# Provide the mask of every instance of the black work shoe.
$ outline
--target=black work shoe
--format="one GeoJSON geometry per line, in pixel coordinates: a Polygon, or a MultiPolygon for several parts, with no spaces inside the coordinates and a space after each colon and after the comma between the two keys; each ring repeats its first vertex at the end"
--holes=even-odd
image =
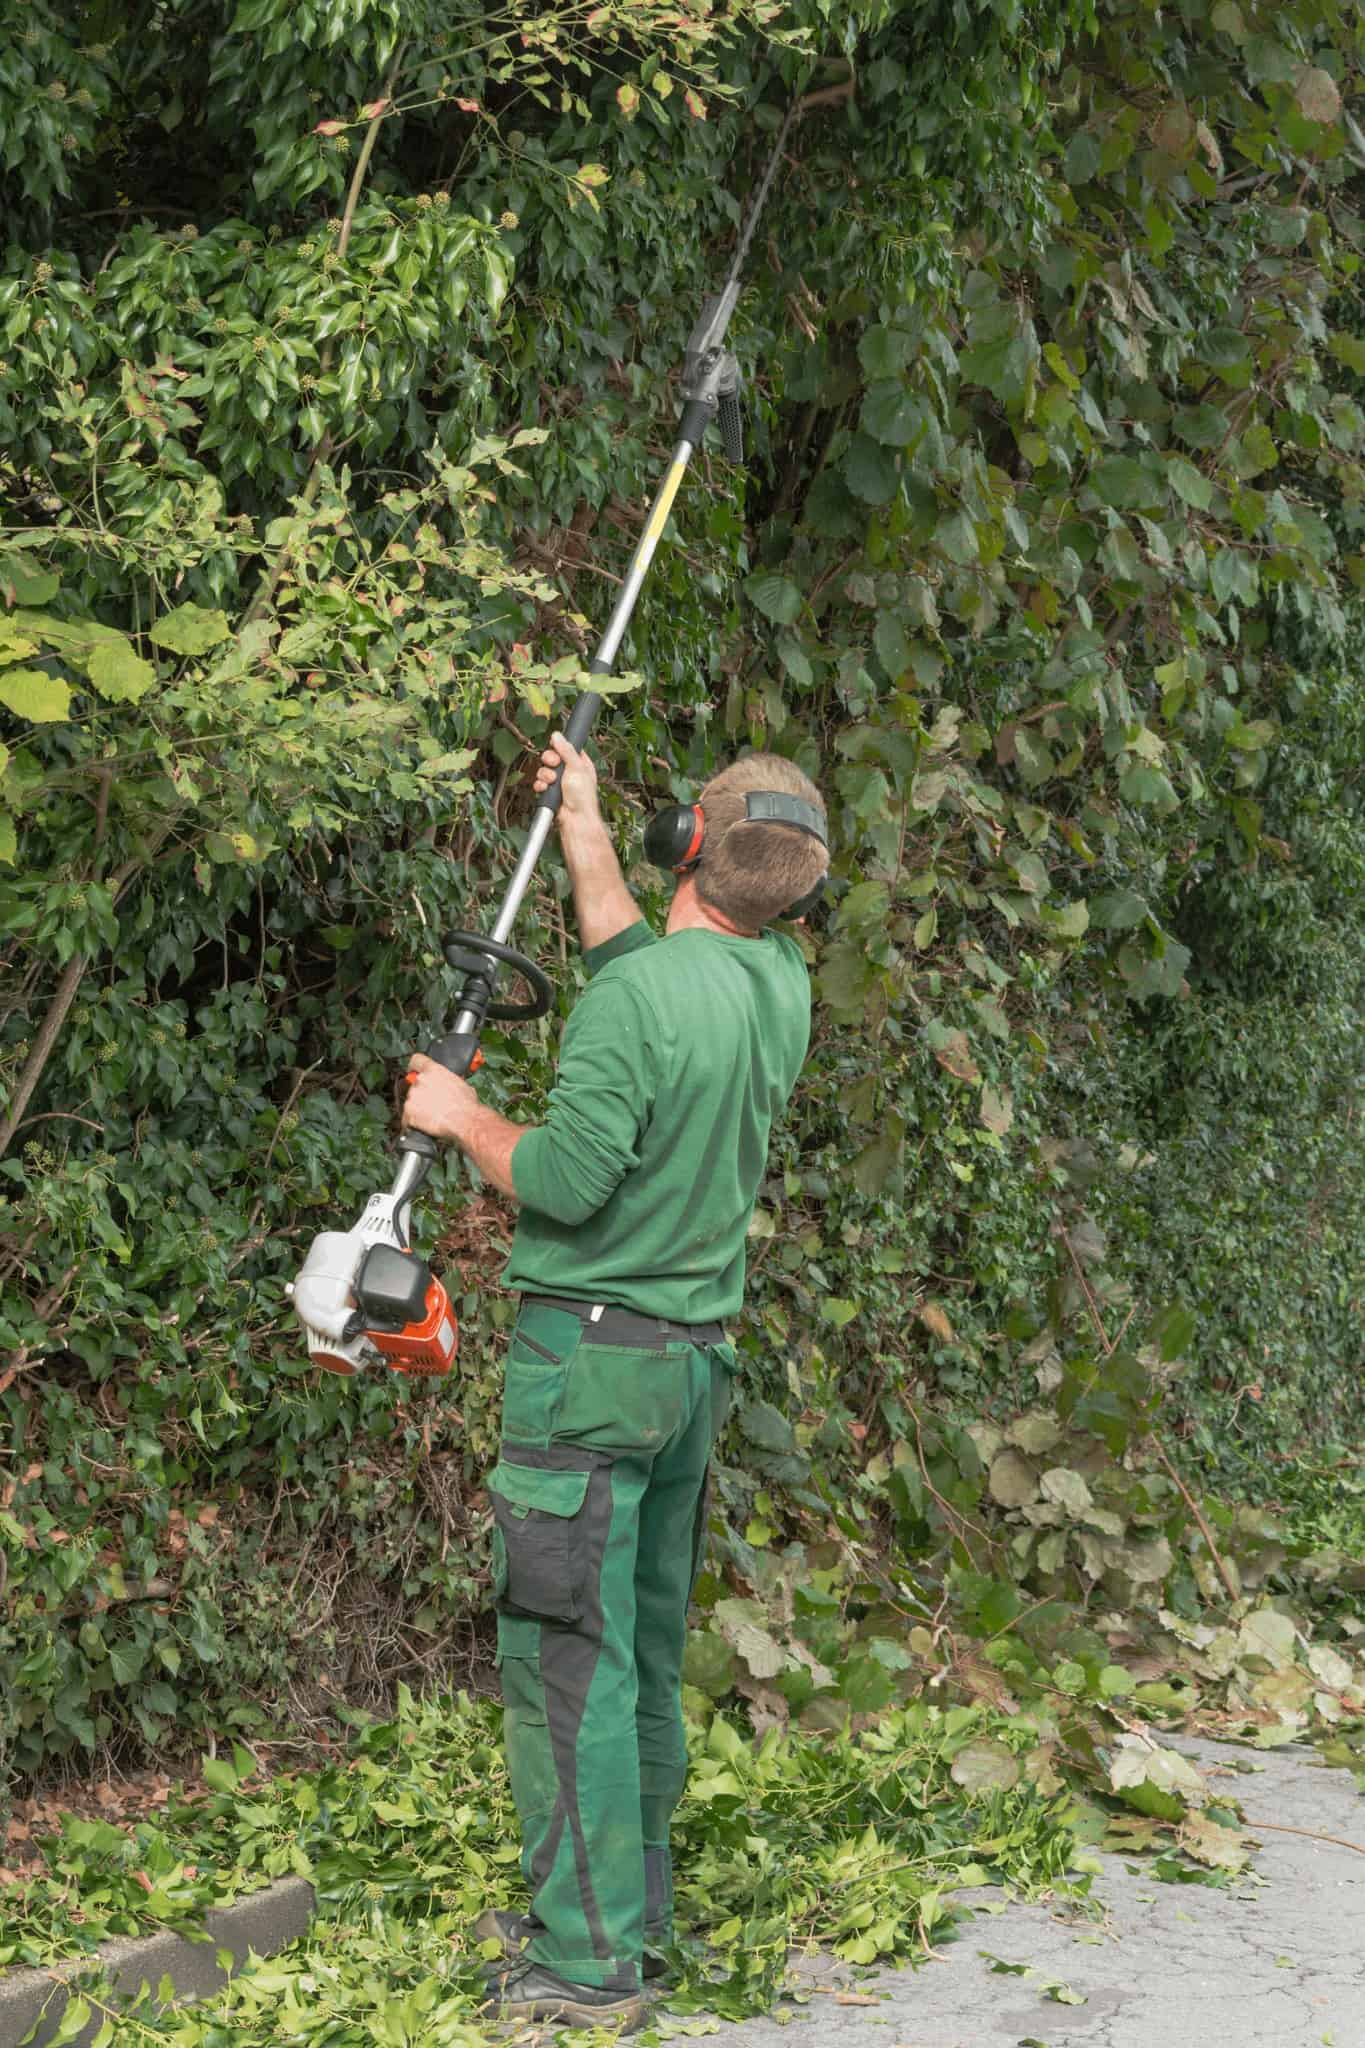
{"type": "Polygon", "coordinates": [[[641,1991],[627,1993],[570,1982],[534,1960],[524,1959],[505,1965],[488,1965],[487,1973],[490,2003],[496,2006],[496,2017],[505,2022],[541,2021],[581,2026],[615,2023],[623,2034],[633,2032],[643,2025],[649,2013],[649,2004],[641,1991]]]}
{"type": "MultiPolygon", "coordinates": [[[[489,1908],[474,1922],[471,1932],[475,1941],[497,1940],[510,1960],[515,1959],[528,1942],[543,1929],[543,1924],[533,1914],[489,1908]]],[[[642,1974],[645,1982],[656,1982],[669,1974],[669,1966],[663,1958],[646,1950],[642,1960],[642,1974]]]]}

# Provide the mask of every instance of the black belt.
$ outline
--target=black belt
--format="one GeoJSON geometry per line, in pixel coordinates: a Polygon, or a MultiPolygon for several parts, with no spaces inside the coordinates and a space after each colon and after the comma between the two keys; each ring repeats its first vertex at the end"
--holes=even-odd
{"type": "Polygon", "coordinates": [[[613,1305],[563,1298],[528,1294],[522,1296],[523,1304],[566,1312],[579,1318],[591,1331],[590,1341],[600,1344],[662,1349],[668,1341],[682,1341],[704,1347],[725,1342],[725,1328],[720,1322],[689,1324],[641,1314],[613,1305]]]}

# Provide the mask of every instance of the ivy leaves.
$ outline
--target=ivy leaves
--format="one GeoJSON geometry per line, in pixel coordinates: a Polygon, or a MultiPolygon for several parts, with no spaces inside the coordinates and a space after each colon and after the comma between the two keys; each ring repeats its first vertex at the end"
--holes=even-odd
{"type": "MultiPolygon", "coordinates": [[[[254,1543],[285,1471],[338,1554],[395,1554],[425,1632],[479,1600],[479,1560],[423,1515],[400,1531],[378,1497],[418,1498],[431,1416],[281,1378],[276,1313],[291,1234],[364,1201],[384,1140],[389,1064],[445,998],[428,926],[481,921],[525,823],[520,758],[580,671],[672,412],[667,382],[701,278],[723,269],[755,127],[777,112],[767,9],[595,9],[592,21],[339,5],[305,31],[285,0],[251,0],[229,33],[161,49],[150,89],[127,38],[99,59],[40,34],[19,56],[16,238],[0,275],[0,423],[27,495],[0,564],[0,844],[11,967],[5,1063],[18,1072],[50,967],[117,943],[120,969],[76,1002],[9,1182],[33,1268],[3,1306],[4,1349],[69,1347],[30,1424],[63,1476],[85,1440],[127,1483],[50,1479],[52,1544],[11,1539],[10,1572],[38,1601],[3,1647],[36,1709],[11,1735],[26,1767],[112,1734],[159,1741],[170,1715],[220,1717],[296,1678],[257,1616],[275,1565],[195,1558],[154,1627],[128,1589],[161,1580],[165,1461],[234,1478],[234,1525],[254,1543]],[[360,156],[356,114],[379,123],[343,250],[340,225],[360,156]],[[71,1384],[83,1363],[129,1411],[117,1428],[71,1384]],[[141,861],[121,899],[94,875],[141,861]],[[88,1530],[126,1531],[107,1559],[88,1530]]],[[[1293,985],[1315,972],[1316,900],[1351,896],[1350,742],[1294,739],[1321,673],[1341,617],[1364,432],[1346,290],[1358,255],[1344,181],[1354,145],[1316,71],[1351,89],[1359,54],[1325,18],[1250,37],[1235,7],[1169,23],[1122,5],[1082,38],[1079,5],[1024,24],[1009,9],[857,11],[859,101],[802,123],[735,330],[756,399],[753,474],[693,480],[635,626],[637,687],[612,725],[621,839],[637,796],[746,742],[789,750],[829,789],[837,845],[830,919],[809,943],[825,1014],[754,1242],[754,1329],[735,1441],[773,1496],[736,1495],[709,1673],[874,1712],[906,1681],[901,1622],[799,1635],[826,1687],[755,1590],[805,1492],[825,1489],[842,1535],[872,1514],[911,1558],[937,1554],[936,1514],[985,1515],[1018,1564],[961,1596],[1034,1682],[1090,1704],[1114,1686],[1114,1646],[1025,1639],[1011,1585],[1094,1582],[1184,1600],[1199,1545],[1116,1490],[1090,1444],[1010,1435],[1017,1504],[997,1499],[953,1426],[905,1406],[922,1372],[943,1401],[971,1402],[1015,1368],[1002,1331],[1056,1299],[1087,1329],[1089,1308],[1054,1234],[1066,1133],[1088,1132],[1123,1227],[1072,1239],[1093,1292],[1192,1265],[1206,1348],[1236,1379],[1252,1328],[1311,1377],[1350,1318],[1346,1153],[1280,1198],[1294,1216],[1328,1203],[1311,1318],[1292,1314],[1274,1203],[1256,1276],[1235,1267],[1259,1169],[1211,1219],[1225,1121],[1279,1087],[1266,1005],[1213,1012],[1228,930],[1247,933],[1259,976],[1304,932],[1293,985]],[[1155,1125],[1188,1115],[1190,1169],[1134,1196],[1155,1125]]],[[[1148,1396],[1148,1366],[1044,1350],[1019,1369],[1062,1375],[1073,1425],[1111,1452],[1148,1396]]],[[[549,1078],[544,1043],[491,1044],[489,1084],[528,1106],[549,1078]]],[[[472,1375],[455,1453],[487,1449],[493,1395],[472,1375]]],[[[478,1236],[466,1246],[468,1322],[501,1313],[478,1236]]],[[[791,1599],[838,1606],[816,1558],[791,1599]]],[[[1342,1091],[1354,1040],[1344,1030],[1320,1052],[1342,1091]]]]}
{"type": "MultiPolygon", "coordinates": [[[[864,622],[831,607],[821,626],[827,644],[868,645],[885,680],[902,685],[914,657],[914,633],[888,567],[913,568],[926,581],[931,634],[948,653],[972,642],[971,678],[1018,707],[1021,678],[1036,699],[1061,696],[1037,724],[1009,717],[997,727],[997,759],[1017,773],[1031,833],[1048,806],[1092,802],[1120,867],[1148,824],[1222,804],[1254,831],[1234,792],[1256,778],[1274,741],[1262,723],[1240,763],[1203,745],[1220,721],[1221,650],[1238,644],[1267,590],[1266,551],[1302,591],[1323,588],[1323,540],[1299,475],[1286,475],[1285,420],[1273,421],[1259,396],[1277,334],[1277,267],[1255,272],[1252,297],[1233,320],[1231,283],[1192,298],[1185,286],[1226,247],[1223,212],[1203,251],[1184,215],[1175,229],[1117,134],[1104,115],[1109,74],[1096,69],[1087,118],[1062,145],[1070,195],[1060,199],[1032,241],[977,236],[975,267],[948,292],[919,294],[912,314],[880,304],[854,332],[861,383],[856,423],[836,431],[808,499],[811,574],[864,525],[865,556],[836,585],[874,614],[864,622]],[[1110,192],[1137,179],[1124,201],[1163,227],[1158,257],[1180,245],[1182,281],[1134,263],[1114,234],[1110,192]],[[1160,676],[1177,660],[1182,683],[1152,712],[1118,674],[1134,657],[1160,676]],[[1174,655],[1160,609],[1179,590],[1189,594],[1174,655]],[[997,434],[1003,414],[1026,467],[1001,459],[997,434]],[[1135,378],[1148,394],[1131,414],[1125,394],[1135,378]]],[[[1190,954],[1152,916],[1094,930],[1141,929],[1108,954],[1118,982],[1140,997],[1179,991],[1190,954]]],[[[1083,894],[1092,877],[1073,865],[1071,902],[1045,905],[1033,890],[989,893],[1010,928],[1032,921],[1060,940],[1078,941],[1092,924],[1083,894]]],[[[1206,166],[1214,179],[1245,141],[1175,108],[1153,123],[1159,149],[1206,166]]],[[[831,963],[828,984],[852,1001],[876,982],[831,963]]],[[[1361,436],[1338,411],[1336,448],[1354,474],[1361,436]]],[[[1299,446],[1315,445],[1327,415],[1305,389],[1294,405],[1315,415],[1299,446]]],[[[1293,246],[1283,208],[1265,216],[1266,241],[1293,246]]],[[[1104,60],[1118,78],[1127,56],[1120,25],[1104,60]]],[[[943,930],[938,910],[916,919],[922,946],[943,930]]],[[[849,813],[849,831],[876,840],[861,805],[849,813]]],[[[900,708],[892,697],[877,716],[893,726],[900,708]]],[[[948,817],[941,844],[962,835],[948,817]]],[[[1051,841],[1064,864],[1065,831],[1051,841]]],[[[867,845],[872,872],[882,849],[867,845]]]]}

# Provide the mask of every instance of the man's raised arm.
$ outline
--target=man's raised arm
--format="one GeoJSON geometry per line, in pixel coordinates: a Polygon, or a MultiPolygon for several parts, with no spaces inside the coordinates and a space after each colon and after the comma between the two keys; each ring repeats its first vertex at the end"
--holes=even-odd
{"type": "Polygon", "coordinates": [[[573,748],[561,733],[555,733],[542,758],[535,785],[537,795],[548,787],[561,763],[563,767],[563,796],[558,818],[558,829],[572,883],[581,945],[585,952],[604,944],[640,920],[639,908],[625,883],[617,856],[599,809],[596,769],[588,755],[573,748]]]}

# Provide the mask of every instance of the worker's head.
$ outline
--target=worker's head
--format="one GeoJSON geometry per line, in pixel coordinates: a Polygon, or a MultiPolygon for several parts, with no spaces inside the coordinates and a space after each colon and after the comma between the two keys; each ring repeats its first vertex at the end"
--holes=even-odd
{"type": "Polygon", "coordinates": [[[698,800],[706,823],[700,858],[691,877],[701,903],[743,931],[755,931],[786,912],[814,889],[828,869],[828,850],[815,836],[788,823],[746,817],[746,794],[763,790],[802,799],[824,818],[825,808],[820,792],[808,776],[789,759],[765,752],[744,756],[714,777],[703,789],[698,800]]]}

